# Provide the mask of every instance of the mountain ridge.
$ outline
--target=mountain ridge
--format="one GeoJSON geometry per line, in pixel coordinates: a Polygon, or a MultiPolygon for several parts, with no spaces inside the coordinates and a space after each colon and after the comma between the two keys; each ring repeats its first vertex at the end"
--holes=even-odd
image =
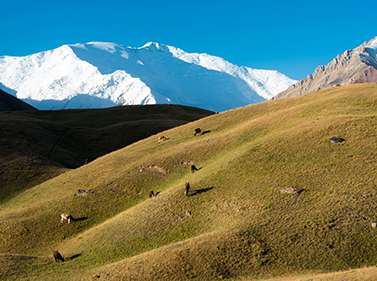
{"type": "Polygon", "coordinates": [[[312,74],[292,85],[287,89],[276,95],[275,98],[280,98],[296,96],[305,94],[323,89],[330,88],[336,86],[343,86],[356,83],[369,82],[377,83],[377,60],[376,56],[377,42],[377,37],[376,37],[351,50],[347,50],[340,55],[338,55],[330,62],[326,66],[319,65],[312,74]]]}
{"type": "Polygon", "coordinates": [[[206,54],[188,53],[176,47],[150,42],[139,48],[125,47],[119,44],[102,42],[90,42],[85,44],[64,45],[55,49],[23,57],[14,57],[6,56],[0,57],[0,83],[16,92],[17,97],[40,109],[48,109],[110,107],[118,105],[172,103],[199,107],[217,111],[221,111],[267,100],[296,81],[276,71],[266,70],[258,70],[235,65],[220,58],[206,54]]]}

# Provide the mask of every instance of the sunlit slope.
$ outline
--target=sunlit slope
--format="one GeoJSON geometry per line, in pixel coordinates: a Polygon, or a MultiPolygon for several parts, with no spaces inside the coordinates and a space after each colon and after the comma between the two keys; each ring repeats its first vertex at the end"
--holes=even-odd
{"type": "MultiPolygon", "coordinates": [[[[287,277],[279,277],[262,281],[372,281],[376,280],[377,272],[377,267],[368,267],[366,268],[361,268],[329,273],[307,274],[297,274],[293,276],[287,277]]],[[[240,279],[246,281],[251,279],[240,279]]]]}
{"type": "Polygon", "coordinates": [[[105,156],[38,186],[5,203],[0,209],[0,252],[29,255],[48,256],[57,248],[68,260],[63,264],[56,264],[51,261],[38,261],[39,267],[30,267],[26,274],[54,279],[94,278],[136,280],[177,280],[192,279],[205,280],[242,277],[262,279],[308,271],[323,272],[374,265],[377,260],[377,255],[374,250],[377,245],[376,230],[371,225],[376,219],[376,141],[377,85],[370,84],[335,88],[299,97],[272,101],[237,109],[212,116],[163,132],[169,140],[158,143],[156,135],[105,156]],[[60,223],[60,215],[67,211],[80,220],[69,225],[60,223]],[[301,194],[283,194],[276,191],[288,187],[303,188],[301,194]],[[334,136],[345,138],[344,143],[330,144],[329,139],[334,136]],[[187,180],[191,186],[190,196],[184,197],[183,188],[187,180]],[[74,196],[77,189],[87,189],[88,195],[84,197],[74,196]],[[193,130],[196,126],[209,133],[193,136],[193,130]],[[194,163],[200,170],[191,174],[187,163],[194,163]],[[158,197],[148,198],[148,190],[159,192],[158,197]],[[189,209],[192,216],[185,215],[189,209]]]}

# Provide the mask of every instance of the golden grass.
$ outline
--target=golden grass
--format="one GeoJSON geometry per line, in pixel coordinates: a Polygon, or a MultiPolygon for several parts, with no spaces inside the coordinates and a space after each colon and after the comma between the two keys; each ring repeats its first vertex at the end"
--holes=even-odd
{"type": "MultiPolygon", "coordinates": [[[[263,281],[371,281],[376,280],[377,272],[377,267],[369,267],[367,268],[362,268],[339,272],[322,274],[307,274],[299,276],[283,278],[279,278],[267,279],[263,281]]],[[[239,279],[246,281],[251,279],[239,279]]]]}
{"type": "Polygon", "coordinates": [[[21,279],[27,275],[36,278],[43,273],[44,279],[67,280],[88,280],[100,278],[107,280],[208,280],[245,278],[259,280],[275,277],[311,273],[344,271],[350,268],[373,266],[377,260],[375,251],[377,234],[370,224],[376,220],[376,174],[377,85],[368,84],[334,88],[299,97],[265,102],[214,115],[161,133],[169,139],[159,144],[155,135],[95,160],[89,164],[34,187],[0,206],[0,252],[18,254],[48,256],[56,249],[69,259],[63,265],[50,262],[19,273],[21,279]],[[60,223],[59,217],[62,212],[69,212],[80,220],[69,225],[60,223]],[[278,190],[291,186],[302,188],[303,192],[299,195],[279,194],[278,190]],[[183,186],[187,180],[191,186],[191,196],[184,197],[183,186]],[[333,135],[346,139],[344,143],[330,144],[329,140],[333,135]],[[193,130],[196,126],[211,132],[194,137],[193,130]],[[140,168],[156,165],[167,172],[162,173],[140,168]],[[78,197],[74,195],[77,189],[88,189],[88,196],[78,197]],[[187,162],[191,162],[201,169],[191,174],[187,162]],[[157,197],[148,198],[149,189],[159,193],[157,197]],[[191,216],[186,216],[186,210],[191,210],[191,216]]]}

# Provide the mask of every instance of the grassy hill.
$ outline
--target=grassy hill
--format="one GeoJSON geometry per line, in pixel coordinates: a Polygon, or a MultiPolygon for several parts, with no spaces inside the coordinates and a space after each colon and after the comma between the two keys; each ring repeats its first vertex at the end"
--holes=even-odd
{"type": "Polygon", "coordinates": [[[371,280],[377,261],[377,229],[371,226],[377,219],[376,159],[377,153],[377,84],[360,85],[338,87],[294,98],[274,100],[217,114],[162,132],[169,140],[158,143],[155,135],[94,160],[88,164],[35,186],[2,204],[0,210],[0,275],[3,279],[70,280],[263,280],[274,278],[280,280],[338,280],[350,273],[349,269],[370,267],[352,276],[365,276],[358,280],[371,280]],[[70,224],[60,222],[60,213],[71,213],[77,220],[70,224]],[[54,263],[52,256],[53,250],[58,250],[67,260],[63,263],[54,263]],[[287,194],[280,191],[290,187],[302,190],[299,194],[287,194]],[[190,182],[190,197],[183,194],[184,182],[190,182]],[[342,137],[345,142],[333,144],[329,141],[332,136],[342,137]],[[77,189],[87,189],[87,196],[75,196],[77,189]],[[198,127],[208,133],[194,136],[193,129],[198,127]],[[191,173],[189,167],[192,162],[199,168],[197,172],[191,173]],[[149,189],[159,193],[155,198],[148,198],[149,189]]]}
{"type": "Polygon", "coordinates": [[[177,105],[150,105],[146,106],[126,106],[102,109],[67,110],[51,111],[34,111],[0,112],[0,202],[8,198],[19,191],[24,190],[70,169],[76,168],[101,156],[164,130],[184,124],[212,114],[212,112],[197,108],[177,105]]]}

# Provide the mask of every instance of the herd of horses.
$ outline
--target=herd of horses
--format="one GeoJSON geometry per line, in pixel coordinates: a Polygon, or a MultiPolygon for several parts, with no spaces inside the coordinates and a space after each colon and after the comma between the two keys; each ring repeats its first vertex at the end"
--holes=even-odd
{"type": "MultiPolygon", "coordinates": [[[[74,221],[75,221],[75,219],[71,214],[65,213],[61,215],[61,223],[64,223],[65,220],[69,224],[74,221]]],[[[53,252],[53,256],[55,260],[55,262],[59,262],[60,261],[64,262],[64,259],[62,255],[56,250],[53,252]]],[[[189,196],[190,185],[187,181],[184,185],[184,194],[185,196],[189,196]]],[[[199,128],[195,128],[197,129],[194,129],[194,136],[201,133],[209,132],[210,131],[201,132],[203,131],[199,128]]],[[[192,174],[196,171],[200,171],[199,170],[195,165],[191,165],[190,168],[192,174]]],[[[149,198],[156,197],[158,193],[154,193],[154,191],[150,189],[149,194],[149,198]]],[[[164,136],[162,135],[158,137],[158,142],[164,141],[168,139],[164,136]]],[[[186,216],[191,216],[191,211],[189,210],[187,211],[186,212],[186,216]]]]}

